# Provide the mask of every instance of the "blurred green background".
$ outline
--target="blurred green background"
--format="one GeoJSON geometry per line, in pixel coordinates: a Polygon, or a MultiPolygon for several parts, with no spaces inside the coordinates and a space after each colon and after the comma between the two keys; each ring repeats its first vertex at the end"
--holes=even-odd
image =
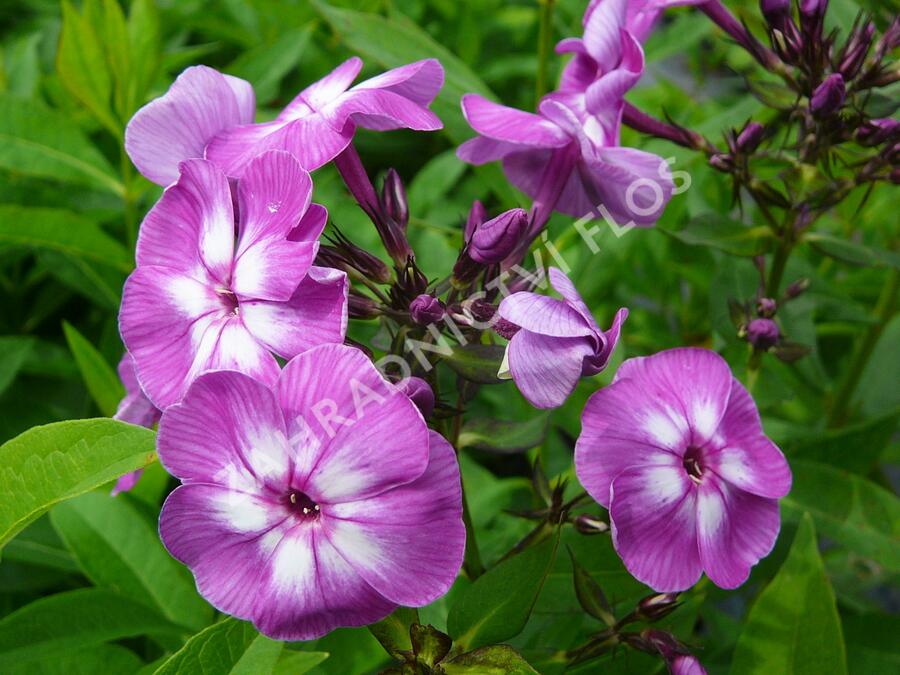
{"type": "MultiPolygon", "coordinates": [[[[112,413],[122,391],[111,372],[123,352],[116,321],[122,284],[133,264],[133,232],[161,190],[135,174],[121,148],[123,126],[140,105],[164,92],[183,67],[203,63],[249,80],[256,89],[260,120],[272,117],[302,89],[354,53],[365,59],[364,77],[428,55],[439,58],[447,70],[447,84],[433,107],[446,125],[438,134],[358,132],[356,146],[373,176],[395,167],[406,182],[412,216],[408,232],[420,266],[431,280],[448,274],[460,248],[462,223],[473,199],[482,199],[492,213],[527,201],[506,184],[497,166],[474,170],[455,158],[454,147],[473,135],[459,112],[459,95],[472,90],[525,110],[535,107],[539,5],[536,0],[391,0],[315,2],[263,0],[88,2],[82,7],[48,0],[0,1],[0,442],[36,424],[112,413]]],[[[881,673],[900,666],[900,657],[890,645],[899,633],[897,585],[900,517],[890,478],[900,455],[895,434],[900,403],[900,318],[874,312],[883,288],[897,271],[848,253],[800,248],[790,261],[786,279],[810,278],[810,290],[778,314],[785,333],[813,351],[793,366],[765,357],[754,392],[768,432],[786,451],[798,477],[780,544],[738,594],[702,586],[677,616],[681,636],[703,646],[700,657],[711,672],[727,672],[747,604],[783,560],[801,513],[811,509],[825,544],[824,559],[842,614],[851,673],[881,673]],[[837,388],[849,377],[853,348],[874,325],[880,325],[856,388],[848,427],[825,431],[825,415],[837,388]]],[[[617,238],[604,228],[593,254],[562,216],[554,216],[549,231],[586,300],[604,327],[620,305],[631,310],[615,360],[682,345],[703,345],[724,352],[738,377],[744,378],[748,349],[728,317],[728,299],[752,299],[759,279],[750,258],[720,244],[690,245],[670,234],[703,216],[759,223],[751,201],[735,204],[730,183],[693,152],[625,130],[622,142],[675,158],[674,169],[690,174],[690,189],[674,198],[657,227],[617,238]]],[[[771,115],[753,91],[757,73],[751,58],[695,11],[671,10],[646,44],[647,73],[627,99],[653,115],[667,115],[719,142],[724,131],[771,115]]],[[[0,564],[0,616],[50,593],[89,583],[46,517],[9,545],[0,564]]],[[[499,457],[473,449],[464,461],[484,558],[494,562],[529,526],[502,511],[530,500],[525,456],[499,457]]],[[[576,612],[567,560],[562,555],[527,629],[515,642],[535,664],[592,629],[589,619],[576,612]]],[[[854,194],[817,225],[818,229],[869,249],[896,249],[899,225],[896,187],[881,185],[869,195],[854,194]]],[[[314,174],[315,198],[353,241],[383,256],[376,234],[329,165],[314,174]]],[[[574,477],[570,452],[584,402],[598,382],[584,379],[569,404],[543,419],[551,430],[540,452],[550,474],[574,477]]],[[[366,631],[338,631],[312,647],[333,653],[315,672],[368,673],[384,662],[383,652],[366,631]]],[[[466,415],[523,423],[538,417],[511,385],[482,388],[466,415]]],[[[633,598],[641,589],[623,573],[608,546],[599,554],[577,541],[615,602],[633,598]]],[[[881,28],[898,9],[897,2],[832,0],[828,23],[846,32],[860,8],[872,12],[881,28]]],[[[128,500],[140,517],[151,523],[168,483],[157,465],[128,500]]],[[[580,34],[584,0],[558,0],[553,11],[553,41],[580,34]]],[[[624,653],[601,667],[636,673],[661,666],[624,653]]],[[[381,346],[377,323],[353,321],[349,335],[360,342],[381,346]]],[[[756,2],[725,2],[762,36],[756,2]]],[[[448,604],[441,600],[422,614],[440,627],[448,604]]],[[[131,646],[148,661],[158,656],[158,647],[131,646]]],[[[548,65],[554,84],[564,60],[553,56],[548,65]]],[[[610,380],[614,366],[598,380],[610,380]]]]}

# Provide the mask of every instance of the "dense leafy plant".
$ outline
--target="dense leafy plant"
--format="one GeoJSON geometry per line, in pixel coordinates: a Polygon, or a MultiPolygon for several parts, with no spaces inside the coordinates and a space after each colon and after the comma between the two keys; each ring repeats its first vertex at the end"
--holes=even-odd
{"type": "Polygon", "coordinates": [[[898,7],[871,0],[721,2],[713,0],[328,1],[27,0],[2,11],[0,62],[0,407],[0,671],[7,673],[550,673],[575,672],[888,673],[897,668],[895,588],[900,565],[900,505],[895,494],[900,398],[896,184],[900,182],[898,7]]]}

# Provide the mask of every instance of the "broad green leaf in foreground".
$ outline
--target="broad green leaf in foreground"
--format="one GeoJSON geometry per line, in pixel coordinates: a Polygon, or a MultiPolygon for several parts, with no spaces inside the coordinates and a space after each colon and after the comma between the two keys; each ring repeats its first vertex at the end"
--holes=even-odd
{"type": "Polygon", "coordinates": [[[150,463],[154,458],[155,434],[150,430],[110,419],[90,419],[59,422],[32,428],[0,446],[0,548],[28,524],[58,502],[80,495],[150,463]]]}
{"type": "Polygon", "coordinates": [[[183,630],[172,624],[148,607],[105,589],[88,588],[65,592],[42,598],[4,617],[0,624],[0,672],[19,664],[63,654],[89,646],[140,635],[157,634],[179,635],[183,630]]]}
{"type": "Polygon", "coordinates": [[[115,371],[97,350],[80,332],[67,322],[63,322],[63,330],[70,349],[90,394],[104,415],[111,416],[115,413],[119,402],[126,393],[115,371]]]}
{"type": "Polygon", "coordinates": [[[0,205],[0,244],[11,244],[38,250],[54,251],[95,263],[99,263],[127,273],[132,269],[132,262],[128,251],[93,222],[76,213],[62,209],[0,205]]]}
{"type": "Polygon", "coordinates": [[[748,257],[764,253],[769,247],[771,235],[767,227],[750,227],[718,215],[704,214],[693,219],[678,231],[666,230],[661,231],[688,245],[710,247],[735,255],[748,257]]]}
{"type": "Polygon", "coordinates": [[[781,501],[785,521],[795,522],[800,520],[804,512],[810,513],[819,532],[859,554],[874,560],[889,570],[900,571],[900,500],[885,489],[857,475],[822,464],[804,461],[791,461],[794,483],[791,492],[781,501]]]}
{"type": "Polygon", "coordinates": [[[118,195],[123,194],[124,188],[111,166],[104,157],[71,120],[39,103],[0,93],[0,167],[18,174],[101,188],[118,195]]]}
{"type": "Polygon", "coordinates": [[[121,673],[136,673],[144,664],[135,653],[124,647],[112,644],[99,644],[82,649],[78,649],[36,660],[13,665],[4,670],[5,675],[96,675],[101,672],[117,675],[121,673]]]}
{"type": "Polygon", "coordinates": [[[751,609],[737,644],[732,664],[731,675],[786,673],[794,675],[846,674],[846,658],[841,626],[832,589],[828,581],[818,550],[813,520],[807,513],[802,518],[788,557],[778,573],[758,598],[751,609]]]}
{"type": "Polygon", "coordinates": [[[93,492],[57,505],[49,514],[54,526],[75,556],[81,568],[95,585],[112,588],[132,599],[149,605],[172,622],[197,630],[207,625],[212,618],[212,609],[197,592],[193,581],[186,569],[168,555],[160,542],[156,529],[124,496],[114,497],[98,492],[93,492]]]}
{"type": "Polygon", "coordinates": [[[463,592],[451,609],[448,618],[448,631],[456,642],[467,648],[477,647],[506,640],[515,636],[524,628],[555,559],[559,539],[555,537],[537,546],[533,547],[499,564],[480,577],[463,592]]]}
{"type": "Polygon", "coordinates": [[[0,395],[13,382],[19,371],[25,363],[32,350],[34,339],[29,337],[19,336],[0,336],[0,395]]]}

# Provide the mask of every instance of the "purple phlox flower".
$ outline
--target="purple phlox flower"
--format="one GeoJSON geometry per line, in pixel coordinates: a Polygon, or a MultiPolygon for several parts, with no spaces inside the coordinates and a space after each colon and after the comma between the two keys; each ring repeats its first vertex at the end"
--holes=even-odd
{"type": "Polygon", "coordinates": [[[317,344],[342,341],[346,330],[348,281],[344,272],[312,265],[327,215],[323,207],[310,203],[312,184],[309,175],[288,152],[266,152],[252,162],[237,187],[238,223],[228,177],[208,160],[190,160],[182,163],[180,179],[167,190],[142,223],[137,246],[137,267],[126,281],[119,318],[120,330],[125,344],[134,359],[138,380],[150,400],[162,410],[179,400],[193,379],[205,370],[228,368],[239,370],[270,384],[277,379],[279,368],[272,352],[287,359],[317,344]]]}
{"type": "Polygon", "coordinates": [[[354,56],[325,77],[305,89],[271,122],[254,124],[255,96],[250,83],[204,66],[187,68],[176,80],[166,94],[142,107],[128,124],[125,136],[126,150],[139,171],[151,181],[166,187],[178,178],[178,164],[184,160],[205,157],[220,166],[229,176],[239,177],[253,158],[266,150],[284,150],[293,153],[304,168],[311,171],[330,161],[350,143],[357,126],[379,130],[403,128],[433,130],[441,128],[441,121],[427,108],[443,84],[443,68],[437,60],[429,59],[402,66],[350,87],[362,67],[362,61],[354,56]]]}
{"type": "Polygon", "coordinates": [[[424,379],[413,376],[405,378],[397,383],[396,387],[406,395],[416,406],[426,419],[430,418],[434,410],[435,404],[435,398],[434,393],[431,387],[424,379]]]}
{"type": "Polygon", "coordinates": [[[551,94],[541,102],[538,115],[496,104],[476,94],[466,94],[461,101],[467,122],[481,135],[459,146],[457,154],[462,160],[477,165],[501,159],[507,179],[535,200],[533,220],[528,239],[533,238],[553,209],[577,217],[593,214],[611,218],[620,224],[653,225],[661,214],[674,188],[668,164],[657,155],[636,149],[617,146],[623,92],[601,79],[584,93],[555,97],[551,94]],[[563,99],[582,100],[585,107],[582,116],[563,99]]]}
{"type": "Polygon", "coordinates": [[[224,129],[253,122],[255,114],[255,95],[251,84],[239,78],[223,74],[206,66],[192,66],[182,72],[164,95],[150,102],[135,113],[125,130],[125,149],[140,173],[149,180],[162,186],[170,185],[178,179],[180,162],[187,159],[202,158],[206,146],[212,137],[224,129]]]}
{"type": "Polygon", "coordinates": [[[628,309],[620,308],[614,318],[611,328],[606,331],[601,330],[569,278],[559,269],[551,267],[549,271],[550,284],[563,298],[558,299],[529,292],[514,293],[503,300],[499,307],[500,318],[521,328],[509,340],[500,377],[511,376],[519,390],[531,404],[538,408],[551,408],[560,406],[574,389],[580,377],[595,375],[604,369],[618,341],[621,327],[628,314],[628,309]]]}
{"type": "Polygon", "coordinates": [[[639,580],[660,592],[682,591],[697,582],[703,572],[719,587],[734,588],[745,582],[752,566],[771,551],[780,527],[778,499],[789,493],[792,473],[781,451],[765,436],[756,407],[748,392],[732,375],[725,360],[713,351],[696,348],[678,348],[624,361],[611,385],[593,394],[582,415],[582,431],[575,448],[576,475],[590,495],[609,510],[613,542],[628,571],[639,580]]]}
{"type": "MultiPolygon", "coordinates": [[[[151,428],[159,421],[161,412],[146,396],[138,383],[133,358],[127,351],[118,364],[117,371],[126,393],[120,402],[113,418],[128,423],[151,428]]],[[[132,489],[144,471],[140,469],[124,475],[118,479],[111,493],[113,496],[132,489]]]]}
{"type": "Polygon", "coordinates": [[[229,176],[239,176],[255,155],[264,150],[277,149],[292,152],[307,170],[311,171],[332,160],[350,144],[357,127],[382,131],[403,128],[424,131],[438,130],[442,127],[441,121],[428,107],[443,85],[444,73],[440,62],[435,59],[427,59],[396,68],[351,87],[364,63],[357,57],[352,57],[326,76],[303,90],[273,121],[259,124],[247,124],[226,129],[212,139],[206,151],[206,157],[220,165],[229,176]]]}
{"type": "Polygon", "coordinates": [[[163,466],[183,483],[167,497],[160,516],[160,535],[169,552],[192,570],[200,593],[218,610],[252,622],[263,633],[277,640],[314,640],[339,626],[359,626],[377,622],[399,606],[425,606],[447,592],[461,567],[465,543],[459,470],[453,448],[437,433],[429,430],[415,405],[395,387],[387,383],[361,351],[342,345],[322,345],[293,358],[282,371],[274,390],[244,374],[232,371],[208,372],[195,380],[181,403],[166,409],[160,424],[158,451],[163,466]]]}

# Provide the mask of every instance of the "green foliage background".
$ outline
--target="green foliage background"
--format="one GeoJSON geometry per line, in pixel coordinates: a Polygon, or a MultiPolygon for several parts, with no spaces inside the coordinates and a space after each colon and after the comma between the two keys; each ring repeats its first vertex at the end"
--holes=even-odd
{"type": "MultiPolygon", "coordinates": [[[[497,166],[474,170],[455,159],[454,146],[472,135],[459,112],[459,95],[473,90],[526,110],[535,105],[539,3],[535,0],[374,0],[319,2],[279,0],[86,0],[81,8],[51,0],[0,2],[0,442],[39,424],[112,414],[122,391],[113,370],[122,352],[116,314],[138,224],[161,191],[134,172],[121,148],[122,132],[133,111],[164,90],[184,67],[201,62],[252,81],[264,119],[272,116],[299,91],[356,52],[366,60],[366,74],[432,55],[442,59],[448,80],[434,108],[446,125],[443,133],[358,133],[358,148],[371,173],[397,168],[410,190],[410,237],[421,267],[431,279],[447,275],[459,250],[462,223],[473,199],[483,199],[493,211],[526,202],[505,183],[497,166]]],[[[710,673],[889,673],[900,669],[897,575],[900,571],[900,503],[897,499],[900,317],[896,315],[898,228],[896,187],[881,185],[868,195],[854,194],[816,225],[819,241],[802,244],[788,265],[786,279],[810,278],[810,290],[778,314],[786,335],[813,350],[793,366],[765,357],[754,391],[768,434],[787,452],[796,486],[783,504],[784,527],[777,547],[738,592],[724,592],[704,581],[687,594],[685,604],[663,623],[694,647],[710,673]],[[826,428],[835,396],[849,390],[849,418],[826,428]]],[[[212,610],[196,595],[189,573],[166,554],[154,532],[160,502],[171,485],[156,462],[131,494],[110,499],[108,480],[152,460],[152,436],[85,422],[60,432],[36,430],[0,448],[0,541],[7,541],[0,564],[0,672],[61,673],[367,673],[385,667],[390,659],[366,629],[340,630],[314,643],[282,646],[233,621],[214,624],[212,610]]],[[[692,152],[624,130],[623,142],[672,158],[691,178],[691,189],[674,198],[656,229],[596,236],[600,251],[592,254],[564,217],[554,216],[549,233],[602,326],[621,305],[632,310],[613,366],[595,380],[583,380],[569,404],[535,423],[536,413],[510,385],[483,388],[465,416],[463,472],[483,559],[491,566],[527,531],[530,525],[504,511],[533,506],[528,463],[540,454],[550,476],[575,479],[570,450],[584,402],[623,358],[692,343],[718,349],[743,380],[749,351],[729,319],[728,300],[753,298],[758,276],[749,256],[765,250],[765,241],[745,226],[736,238],[733,222],[762,223],[751,202],[735,207],[729,183],[692,152]],[[520,435],[508,443],[532,448],[527,454],[500,455],[479,449],[487,435],[503,444],[503,430],[478,428],[475,417],[511,422],[520,435]]],[[[696,12],[673,10],[646,44],[648,71],[628,99],[653,115],[662,113],[719,141],[722,131],[771,114],[748,86],[751,59],[696,12]]],[[[484,625],[463,578],[445,598],[420,612],[421,619],[475,647],[495,641],[512,643],[540,673],[562,672],[560,655],[601,627],[577,605],[569,556],[549,548],[518,565],[508,594],[534,596],[534,609],[504,600],[502,589],[479,588],[501,608],[500,626],[484,625]],[[503,630],[522,621],[521,633],[503,630]]],[[[626,612],[647,590],[626,574],[606,537],[581,537],[567,530],[563,539],[618,609],[626,612]]],[[[376,235],[329,165],[314,174],[315,198],[356,243],[383,255],[376,235]]],[[[833,0],[828,21],[846,31],[860,7],[872,11],[882,27],[898,9],[894,2],[833,0]]],[[[663,662],[622,650],[573,672],[659,672],[663,662]]],[[[553,16],[553,40],[579,34],[583,0],[558,0],[553,16]]],[[[376,324],[353,321],[351,338],[380,345],[376,324]]],[[[726,2],[755,29],[762,27],[755,2],[726,2]]],[[[563,62],[554,57],[549,66],[552,83],[563,62]]]]}

